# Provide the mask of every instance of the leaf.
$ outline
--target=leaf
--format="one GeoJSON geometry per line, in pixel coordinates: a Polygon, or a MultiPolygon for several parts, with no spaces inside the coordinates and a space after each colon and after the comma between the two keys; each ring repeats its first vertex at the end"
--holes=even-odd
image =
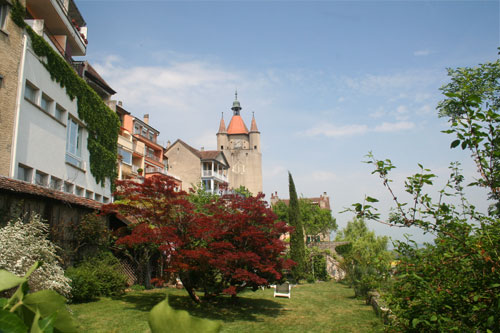
{"type": "Polygon", "coordinates": [[[420,321],[418,318],[414,318],[412,321],[412,327],[415,328],[416,328],[416,327],[420,321]]]}
{"type": "Polygon", "coordinates": [[[5,310],[0,309],[0,332],[18,333],[22,333],[27,332],[28,328],[21,319],[15,314],[5,310]]]}
{"type": "Polygon", "coordinates": [[[460,140],[456,139],[458,140],[455,140],[451,143],[450,148],[454,148],[458,146],[460,144],[460,140]]]}
{"type": "Polygon", "coordinates": [[[163,332],[175,333],[179,332],[219,332],[221,325],[219,322],[199,318],[191,316],[187,311],[181,310],[176,310],[170,307],[168,303],[168,297],[166,299],[154,306],[150,313],[148,322],[152,332],[154,333],[163,332]]]}
{"type": "Polygon", "coordinates": [[[25,297],[23,302],[26,307],[36,314],[38,308],[43,319],[44,318],[55,314],[55,318],[53,325],[57,330],[65,332],[73,332],[77,330],[73,322],[71,315],[66,308],[66,299],[53,290],[42,290],[34,293],[29,294],[25,297]]]}
{"type": "Polygon", "coordinates": [[[26,281],[26,278],[17,276],[12,273],[5,270],[0,270],[0,291],[2,291],[10,289],[15,287],[21,284],[25,281],[26,281]]]}
{"type": "Polygon", "coordinates": [[[379,202],[379,200],[375,198],[368,196],[366,197],[366,201],[374,203],[377,202],[379,202]]]}
{"type": "Polygon", "coordinates": [[[437,321],[437,316],[436,315],[432,315],[430,319],[430,321],[434,321],[432,322],[437,321]]]}

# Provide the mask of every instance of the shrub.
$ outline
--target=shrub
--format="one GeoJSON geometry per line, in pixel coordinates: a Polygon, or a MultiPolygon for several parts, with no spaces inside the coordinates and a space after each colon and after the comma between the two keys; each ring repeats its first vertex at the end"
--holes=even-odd
{"type": "Polygon", "coordinates": [[[69,297],[71,293],[70,280],[64,276],[64,272],[60,265],[60,260],[56,253],[60,249],[47,239],[48,233],[48,225],[42,221],[39,215],[34,214],[26,224],[20,219],[9,222],[7,226],[0,228],[0,269],[4,269],[20,277],[24,276],[32,265],[38,261],[44,263],[34,272],[29,277],[28,283],[30,290],[34,292],[45,289],[53,290],[66,297],[69,297]]]}
{"type": "Polygon", "coordinates": [[[96,256],[86,260],[76,267],[68,269],[66,275],[72,279],[73,297],[73,301],[80,302],[92,300],[100,296],[115,296],[123,293],[127,285],[127,280],[125,275],[120,271],[119,262],[111,253],[103,252],[96,256]]]}

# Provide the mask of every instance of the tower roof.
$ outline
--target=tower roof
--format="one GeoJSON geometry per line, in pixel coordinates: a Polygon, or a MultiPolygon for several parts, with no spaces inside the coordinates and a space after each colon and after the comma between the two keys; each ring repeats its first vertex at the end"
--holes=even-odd
{"type": "Polygon", "coordinates": [[[243,120],[240,115],[233,115],[233,116],[228,127],[227,132],[229,134],[248,134],[248,130],[243,120]]]}
{"type": "Polygon", "coordinates": [[[252,118],[251,127],[250,132],[258,132],[258,130],[256,122],[254,115],[253,113],[252,118]]]}
{"type": "Polygon", "coordinates": [[[227,133],[227,132],[223,116],[223,112],[222,115],[221,119],[218,133],[227,133]]]}
{"type": "Polygon", "coordinates": [[[248,134],[248,130],[243,120],[240,115],[241,108],[240,103],[237,99],[237,90],[235,93],[235,100],[231,109],[233,110],[233,115],[231,120],[227,129],[227,133],[230,134],[248,134]]]}

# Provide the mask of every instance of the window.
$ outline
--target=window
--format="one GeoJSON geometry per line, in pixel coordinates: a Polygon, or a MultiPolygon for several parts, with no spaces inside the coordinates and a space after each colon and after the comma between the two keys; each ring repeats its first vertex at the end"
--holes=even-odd
{"type": "Polygon", "coordinates": [[[76,186],[76,193],[74,193],[78,196],[83,197],[84,193],[84,189],[82,187],[76,186]]]}
{"type": "Polygon", "coordinates": [[[8,4],[0,4],[0,30],[3,30],[5,27],[6,19],[8,14],[9,6],[8,4]]]}
{"type": "Polygon", "coordinates": [[[62,180],[53,176],[51,176],[50,183],[50,188],[57,190],[61,190],[62,184],[62,180]]]}
{"type": "Polygon", "coordinates": [[[122,158],[122,162],[128,165],[131,165],[132,163],[132,153],[127,151],[120,147],[118,149],[118,154],[121,155],[122,158]]]}
{"type": "Polygon", "coordinates": [[[37,169],[35,176],[35,184],[43,186],[47,186],[48,184],[48,176],[47,174],[42,172],[38,170],[37,169]]]}
{"type": "Polygon", "coordinates": [[[109,198],[107,197],[103,197],[103,203],[109,203],[109,198]]]}
{"type": "Polygon", "coordinates": [[[83,164],[81,160],[81,151],[82,131],[82,127],[72,118],[68,118],[67,135],[66,160],[67,162],[80,168],[82,168],[83,164]]]}
{"type": "Polygon", "coordinates": [[[68,182],[64,182],[64,192],[72,194],[73,192],[74,185],[68,182]]]}
{"type": "Polygon", "coordinates": [[[95,194],[95,200],[99,202],[101,202],[101,200],[102,196],[98,194],[95,194]]]}
{"type": "Polygon", "coordinates": [[[92,191],[87,190],[86,192],[86,196],[84,196],[88,199],[93,199],[93,195],[94,195],[92,191]]]}
{"type": "Polygon", "coordinates": [[[41,101],[41,105],[40,105],[43,110],[49,113],[51,113],[51,109],[53,101],[52,99],[45,94],[42,93],[41,101]]]}
{"type": "Polygon", "coordinates": [[[19,164],[18,167],[18,172],[17,179],[22,180],[28,182],[32,182],[33,169],[29,167],[19,164]]]}
{"type": "Polygon", "coordinates": [[[134,130],[134,134],[141,134],[141,127],[139,125],[135,125],[134,130]]]}
{"type": "Polygon", "coordinates": [[[38,89],[33,85],[27,81],[26,82],[24,95],[25,99],[26,99],[36,104],[37,103],[37,99],[38,89]]]}
{"type": "Polygon", "coordinates": [[[223,150],[223,146],[221,144],[221,150],[223,150]]]}
{"type": "Polygon", "coordinates": [[[55,117],[60,121],[64,123],[65,115],[66,111],[63,107],[58,104],[56,104],[55,113],[55,117]]]}

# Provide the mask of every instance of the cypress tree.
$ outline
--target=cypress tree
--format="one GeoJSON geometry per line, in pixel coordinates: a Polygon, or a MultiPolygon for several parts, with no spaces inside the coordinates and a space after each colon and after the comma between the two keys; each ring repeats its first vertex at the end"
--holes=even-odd
{"type": "Polygon", "coordinates": [[[289,171],[289,195],[290,199],[289,204],[289,222],[290,226],[294,227],[294,231],[291,233],[290,244],[290,258],[298,264],[292,268],[292,275],[297,282],[305,277],[305,254],[304,233],[301,219],[297,194],[291,173],[289,171]]]}

